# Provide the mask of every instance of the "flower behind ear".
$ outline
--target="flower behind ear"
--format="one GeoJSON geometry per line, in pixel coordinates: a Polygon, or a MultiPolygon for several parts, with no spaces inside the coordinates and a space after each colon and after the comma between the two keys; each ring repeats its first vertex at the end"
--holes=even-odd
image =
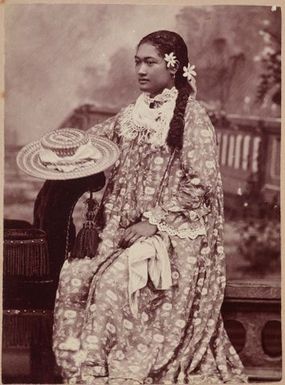
{"type": "Polygon", "coordinates": [[[173,68],[177,65],[178,61],[175,55],[174,56],[174,52],[169,53],[171,54],[165,54],[164,59],[166,61],[168,69],[170,67],[174,67],[173,68]]]}
{"type": "Polygon", "coordinates": [[[190,65],[190,64],[189,62],[187,68],[185,65],[183,68],[184,73],[183,74],[184,77],[188,77],[187,78],[190,83],[194,77],[195,75],[196,77],[196,72],[194,71],[195,67],[195,65],[190,65]]]}

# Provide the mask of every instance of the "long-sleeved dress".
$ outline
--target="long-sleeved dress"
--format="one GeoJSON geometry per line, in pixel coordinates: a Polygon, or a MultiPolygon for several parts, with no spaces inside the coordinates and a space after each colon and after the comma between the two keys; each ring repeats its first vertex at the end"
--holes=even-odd
{"type": "Polygon", "coordinates": [[[107,380],[109,384],[135,384],[210,383],[234,381],[246,382],[242,364],[225,331],[220,313],[226,283],[223,241],[223,192],[217,157],[217,147],[215,131],[203,107],[190,96],[186,107],[183,149],[172,154],[165,141],[177,93],[165,90],[165,112],[149,111],[147,96],[142,94],[138,100],[121,111],[116,116],[93,128],[94,132],[107,137],[117,143],[121,151],[120,158],[113,167],[104,196],[103,223],[100,235],[101,241],[96,258],[65,261],[61,272],[54,314],[54,352],[66,381],[98,384],[107,380]],[[130,308],[129,287],[129,250],[120,248],[119,243],[123,233],[128,226],[144,219],[157,226],[158,230],[155,237],[164,243],[168,251],[171,270],[171,286],[163,290],[148,277],[147,284],[137,292],[137,315],[130,308]],[[153,115],[159,124],[152,125],[153,115]]]}

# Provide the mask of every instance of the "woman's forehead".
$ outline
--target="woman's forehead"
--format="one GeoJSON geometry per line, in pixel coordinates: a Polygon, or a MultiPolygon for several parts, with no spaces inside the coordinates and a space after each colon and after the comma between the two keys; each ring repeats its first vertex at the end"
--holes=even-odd
{"type": "Polygon", "coordinates": [[[142,43],[138,48],[135,56],[141,58],[151,57],[156,58],[161,58],[161,56],[158,51],[156,47],[150,43],[142,43]]]}

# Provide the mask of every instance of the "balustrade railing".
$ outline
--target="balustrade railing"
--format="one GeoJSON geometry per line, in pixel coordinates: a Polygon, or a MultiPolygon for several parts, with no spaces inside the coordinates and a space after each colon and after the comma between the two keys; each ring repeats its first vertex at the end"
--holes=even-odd
{"type": "Polygon", "coordinates": [[[281,123],[280,119],[267,119],[261,120],[257,118],[242,118],[236,115],[229,115],[226,119],[222,119],[215,124],[219,146],[219,155],[221,170],[224,181],[224,188],[225,194],[241,194],[246,188],[249,179],[254,176],[259,180],[265,200],[270,201],[275,198],[279,202],[280,178],[280,149],[281,123]]]}

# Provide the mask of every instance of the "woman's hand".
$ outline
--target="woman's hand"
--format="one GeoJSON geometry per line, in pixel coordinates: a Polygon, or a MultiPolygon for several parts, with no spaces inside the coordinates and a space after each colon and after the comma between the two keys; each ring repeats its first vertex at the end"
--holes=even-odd
{"type": "Polygon", "coordinates": [[[157,232],[157,226],[153,225],[146,221],[142,221],[128,227],[125,232],[120,242],[120,247],[125,248],[131,245],[139,239],[139,238],[144,237],[149,237],[153,235],[157,232]]]}

